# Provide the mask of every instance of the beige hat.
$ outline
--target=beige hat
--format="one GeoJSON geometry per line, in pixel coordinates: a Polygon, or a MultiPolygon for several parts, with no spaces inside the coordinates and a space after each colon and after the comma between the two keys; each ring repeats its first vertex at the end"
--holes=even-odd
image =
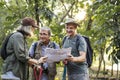
{"type": "Polygon", "coordinates": [[[37,26],[34,19],[27,17],[26,17],[23,19],[22,20],[21,24],[24,26],[31,26],[37,28],[39,27],[37,26]]]}
{"type": "Polygon", "coordinates": [[[75,25],[80,26],[75,19],[71,18],[67,18],[69,19],[66,19],[65,24],[72,23],[77,24],[75,25]]]}

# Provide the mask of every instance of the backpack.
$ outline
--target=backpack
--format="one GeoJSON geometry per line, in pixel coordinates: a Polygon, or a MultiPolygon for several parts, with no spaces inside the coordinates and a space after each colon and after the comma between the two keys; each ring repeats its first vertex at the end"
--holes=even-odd
{"type": "Polygon", "coordinates": [[[0,50],[0,54],[2,59],[4,60],[11,54],[7,54],[6,48],[7,46],[7,44],[11,35],[15,34],[13,33],[10,34],[6,37],[2,43],[1,49],[0,50]]]}
{"type": "MultiPolygon", "coordinates": [[[[93,50],[90,44],[89,38],[84,36],[78,35],[77,36],[76,43],[76,47],[78,50],[80,39],[80,38],[84,38],[86,42],[87,46],[86,58],[87,60],[88,67],[91,67],[93,58],[93,50]]],[[[63,45],[65,41],[67,36],[66,35],[63,39],[62,44],[63,45]]]]}

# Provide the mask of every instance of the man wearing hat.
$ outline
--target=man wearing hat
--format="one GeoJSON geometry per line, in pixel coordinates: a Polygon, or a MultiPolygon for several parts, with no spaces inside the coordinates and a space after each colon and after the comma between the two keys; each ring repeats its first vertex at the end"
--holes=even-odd
{"type": "Polygon", "coordinates": [[[8,55],[9,53],[9,56],[4,60],[2,72],[3,72],[1,76],[2,79],[5,80],[28,80],[28,64],[33,65],[35,65],[46,61],[46,57],[42,57],[39,59],[38,60],[30,58],[28,52],[27,43],[26,39],[28,36],[32,36],[33,33],[35,28],[39,28],[38,27],[35,23],[35,22],[36,21],[31,18],[27,17],[23,19],[22,18],[21,24],[18,28],[16,32],[11,35],[7,44],[6,49],[8,55]]]}
{"type": "Polygon", "coordinates": [[[68,80],[89,80],[88,70],[86,60],[86,50],[87,48],[86,43],[84,39],[85,38],[80,38],[80,44],[77,49],[76,44],[77,46],[76,41],[78,35],[76,29],[77,31],[77,26],[79,26],[79,24],[74,20],[76,19],[70,18],[66,20],[65,25],[65,29],[67,34],[66,39],[65,39],[63,44],[63,48],[67,48],[71,47],[72,48],[71,53],[65,62],[67,62],[66,65],[67,66],[68,80]]]}

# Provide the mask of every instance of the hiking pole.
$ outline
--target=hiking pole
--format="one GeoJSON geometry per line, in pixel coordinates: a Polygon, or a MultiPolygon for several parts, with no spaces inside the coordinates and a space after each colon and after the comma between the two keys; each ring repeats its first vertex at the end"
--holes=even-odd
{"type": "Polygon", "coordinates": [[[33,71],[34,71],[35,80],[41,80],[43,69],[42,70],[41,66],[37,65],[34,65],[33,71]]]}
{"type": "Polygon", "coordinates": [[[64,69],[62,77],[62,80],[66,80],[66,75],[67,71],[66,73],[67,69],[67,67],[68,66],[64,65],[64,69]]]}

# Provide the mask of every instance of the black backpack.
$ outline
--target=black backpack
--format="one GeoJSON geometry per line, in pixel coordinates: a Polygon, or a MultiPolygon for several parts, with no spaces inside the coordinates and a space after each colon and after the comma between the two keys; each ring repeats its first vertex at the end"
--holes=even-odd
{"type": "Polygon", "coordinates": [[[7,54],[6,48],[7,46],[7,44],[11,35],[15,34],[13,33],[10,34],[6,37],[2,43],[0,51],[1,58],[4,60],[11,54],[7,54]]]}
{"type": "MultiPolygon", "coordinates": [[[[76,45],[77,43],[76,47],[78,48],[79,46],[80,38],[84,38],[86,42],[87,46],[87,52],[86,56],[88,67],[91,67],[93,59],[93,50],[90,44],[89,38],[84,36],[78,35],[77,34],[76,45]]],[[[62,44],[63,45],[65,41],[67,36],[66,35],[63,39],[62,44]]]]}

